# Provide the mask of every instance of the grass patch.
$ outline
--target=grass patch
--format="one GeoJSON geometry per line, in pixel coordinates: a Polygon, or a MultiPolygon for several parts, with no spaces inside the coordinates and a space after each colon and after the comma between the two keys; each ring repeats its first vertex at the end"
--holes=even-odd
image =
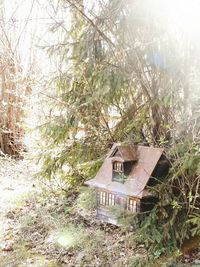
{"type": "Polygon", "coordinates": [[[120,267],[167,266],[176,266],[172,258],[159,258],[153,261],[153,256],[149,256],[143,244],[137,244],[135,240],[135,233],[107,224],[102,223],[95,218],[94,214],[86,212],[87,197],[88,191],[82,191],[78,197],[77,193],[68,195],[51,193],[40,194],[36,193],[29,194],[26,199],[23,195],[23,201],[17,203],[16,210],[10,211],[9,216],[13,222],[14,230],[12,234],[14,237],[14,251],[6,254],[7,258],[3,257],[3,266],[44,266],[50,267],[65,266],[80,266],[84,267],[89,266],[98,266],[103,267],[111,265],[115,267],[120,267]],[[12,265],[13,261],[17,265],[12,265]]]}

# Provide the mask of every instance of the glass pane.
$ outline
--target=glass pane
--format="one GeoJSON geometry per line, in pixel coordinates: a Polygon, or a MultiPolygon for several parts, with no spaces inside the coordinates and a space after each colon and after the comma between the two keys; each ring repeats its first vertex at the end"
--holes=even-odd
{"type": "Polygon", "coordinates": [[[120,162],[114,162],[113,165],[113,170],[117,171],[118,172],[122,172],[122,163],[120,162]]]}

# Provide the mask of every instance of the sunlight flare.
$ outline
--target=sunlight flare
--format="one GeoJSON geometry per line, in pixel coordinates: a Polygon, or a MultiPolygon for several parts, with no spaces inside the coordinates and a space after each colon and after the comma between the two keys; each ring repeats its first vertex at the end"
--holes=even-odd
{"type": "Polygon", "coordinates": [[[72,233],[70,232],[63,232],[59,234],[57,241],[60,246],[65,247],[70,247],[74,245],[75,239],[72,233]]]}

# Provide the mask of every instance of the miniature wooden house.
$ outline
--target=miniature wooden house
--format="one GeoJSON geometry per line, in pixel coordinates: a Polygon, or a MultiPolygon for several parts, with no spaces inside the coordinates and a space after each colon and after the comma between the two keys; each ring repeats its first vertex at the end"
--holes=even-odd
{"type": "Polygon", "coordinates": [[[121,145],[115,144],[112,148],[105,160],[102,166],[94,178],[85,183],[91,187],[95,187],[97,192],[97,217],[102,220],[107,222],[116,224],[116,221],[113,215],[110,211],[112,206],[119,205],[131,212],[140,212],[148,210],[152,208],[152,196],[147,188],[148,185],[152,185],[159,179],[168,172],[169,166],[168,162],[163,154],[163,149],[137,145],[121,145]]]}

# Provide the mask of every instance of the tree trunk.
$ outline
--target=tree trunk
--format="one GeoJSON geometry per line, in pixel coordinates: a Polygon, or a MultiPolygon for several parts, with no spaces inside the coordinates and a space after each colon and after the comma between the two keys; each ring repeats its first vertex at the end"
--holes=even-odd
{"type": "Polygon", "coordinates": [[[22,106],[23,102],[21,96],[22,91],[23,89],[21,81],[16,79],[20,71],[16,58],[10,49],[11,45],[5,33],[4,23],[3,0],[0,0],[0,21],[1,19],[0,31],[3,41],[5,45],[1,48],[0,53],[0,150],[5,154],[19,156],[22,148],[22,144],[21,140],[20,140],[24,133],[24,131],[20,128],[19,124],[21,120],[22,112],[22,106]]]}

